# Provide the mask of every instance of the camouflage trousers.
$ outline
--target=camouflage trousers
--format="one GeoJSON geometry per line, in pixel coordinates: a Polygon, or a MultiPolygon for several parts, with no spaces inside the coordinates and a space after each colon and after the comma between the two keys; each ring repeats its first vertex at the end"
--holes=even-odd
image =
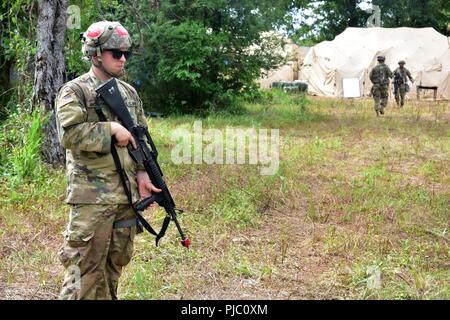
{"type": "Polygon", "coordinates": [[[374,107],[375,111],[383,111],[385,107],[386,108],[388,101],[389,93],[388,89],[388,85],[379,85],[375,84],[372,88],[372,93],[374,101],[374,107]]]}
{"type": "Polygon", "coordinates": [[[60,295],[60,299],[99,299],[106,300],[117,299],[117,292],[118,282],[123,267],[130,262],[133,251],[133,243],[136,232],[136,226],[117,228],[113,228],[113,222],[121,220],[126,220],[136,217],[129,205],[102,205],[78,204],[71,205],[70,218],[65,234],[65,241],[59,252],[59,258],[66,270],[60,295]]]}
{"type": "Polygon", "coordinates": [[[405,84],[400,84],[399,87],[394,90],[395,99],[397,104],[397,105],[402,107],[404,104],[405,96],[408,90],[407,89],[407,85],[405,84]]]}

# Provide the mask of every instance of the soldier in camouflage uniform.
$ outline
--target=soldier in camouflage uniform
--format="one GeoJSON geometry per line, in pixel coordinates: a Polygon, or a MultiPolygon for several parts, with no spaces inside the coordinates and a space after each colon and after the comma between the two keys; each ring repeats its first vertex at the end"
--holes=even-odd
{"type": "Polygon", "coordinates": [[[392,73],[388,66],[384,62],[386,57],[382,56],[378,56],[377,59],[379,64],[373,68],[370,72],[369,77],[373,84],[371,91],[375,103],[374,106],[377,116],[384,114],[384,108],[386,108],[388,102],[389,92],[389,78],[393,77],[392,73]]]}
{"type": "MultiPolygon", "coordinates": [[[[59,137],[62,146],[66,149],[68,186],[66,202],[71,206],[68,225],[64,234],[65,241],[58,254],[61,261],[66,270],[60,299],[117,299],[117,287],[122,268],[130,262],[133,250],[133,243],[137,228],[135,215],[130,206],[119,177],[111,152],[111,142],[114,137],[122,166],[128,178],[128,186],[134,202],[160,190],[153,186],[146,172],[133,161],[125,147],[130,143],[135,144],[133,137],[118,121],[105,104],[96,100],[95,88],[108,79],[122,76],[131,43],[131,39],[126,29],[118,22],[101,21],[91,25],[83,35],[83,55],[91,61],[91,68],[89,72],[67,83],[60,89],[56,102],[56,108],[59,137]],[[100,107],[107,121],[100,121],[95,108],[100,107]]],[[[142,126],[147,127],[141,100],[132,86],[118,79],[119,90],[135,122],[142,126]]]]}
{"type": "Polygon", "coordinates": [[[410,71],[404,67],[406,61],[402,60],[398,62],[399,66],[394,72],[394,89],[395,99],[398,107],[403,107],[406,93],[409,91],[409,87],[407,83],[407,79],[408,77],[411,82],[414,82],[412,77],[410,71]]]}

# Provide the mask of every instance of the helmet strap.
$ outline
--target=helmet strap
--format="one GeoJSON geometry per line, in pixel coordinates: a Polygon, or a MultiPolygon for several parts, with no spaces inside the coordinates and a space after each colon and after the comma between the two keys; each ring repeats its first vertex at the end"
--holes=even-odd
{"type": "Polygon", "coordinates": [[[98,59],[100,66],[102,62],[101,56],[102,50],[101,51],[101,46],[99,46],[96,49],[97,60],[98,59]]]}

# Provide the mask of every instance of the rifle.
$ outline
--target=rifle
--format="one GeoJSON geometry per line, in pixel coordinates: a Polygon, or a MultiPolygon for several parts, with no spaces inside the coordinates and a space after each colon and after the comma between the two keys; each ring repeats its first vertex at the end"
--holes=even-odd
{"type": "Polygon", "coordinates": [[[112,152],[115,159],[116,166],[119,172],[125,190],[130,203],[140,223],[152,234],[156,236],[156,246],[164,235],[170,221],[174,221],[182,240],[181,243],[184,247],[189,248],[190,242],[189,238],[183,232],[177,218],[177,211],[182,211],[177,208],[166,184],[164,180],[162,171],[157,161],[158,153],[150,134],[146,128],[138,126],[134,123],[121,95],[118,88],[116,79],[113,78],[96,88],[97,95],[109,106],[111,110],[118,118],[122,124],[132,135],[138,147],[134,149],[130,142],[127,147],[130,155],[137,164],[143,165],[153,185],[161,190],[161,191],[133,204],[131,199],[131,195],[128,189],[125,180],[124,173],[120,165],[114,143],[112,143],[112,152]],[[167,214],[160,231],[158,235],[140,213],[154,202],[164,208],[167,214]]]}

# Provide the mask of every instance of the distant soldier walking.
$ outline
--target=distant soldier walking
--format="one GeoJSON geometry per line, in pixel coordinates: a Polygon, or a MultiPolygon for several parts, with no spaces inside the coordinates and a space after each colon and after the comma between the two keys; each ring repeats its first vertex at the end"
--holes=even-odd
{"type": "Polygon", "coordinates": [[[406,93],[409,91],[409,87],[407,83],[407,79],[408,77],[411,82],[415,82],[414,81],[409,70],[404,67],[405,63],[406,62],[402,60],[398,62],[399,66],[394,72],[394,93],[396,102],[398,107],[403,107],[406,93]]]}
{"type": "Polygon", "coordinates": [[[384,108],[386,108],[388,102],[389,88],[389,78],[393,77],[392,73],[388,66],[384,62],[386,57],[382,56],[378,56],[376,60],[380,63],[371,70],[369,75],[370,79],[373,84],[371,91],[374,101],[374,108],[377,116],[384,114],[384,108]]]}

